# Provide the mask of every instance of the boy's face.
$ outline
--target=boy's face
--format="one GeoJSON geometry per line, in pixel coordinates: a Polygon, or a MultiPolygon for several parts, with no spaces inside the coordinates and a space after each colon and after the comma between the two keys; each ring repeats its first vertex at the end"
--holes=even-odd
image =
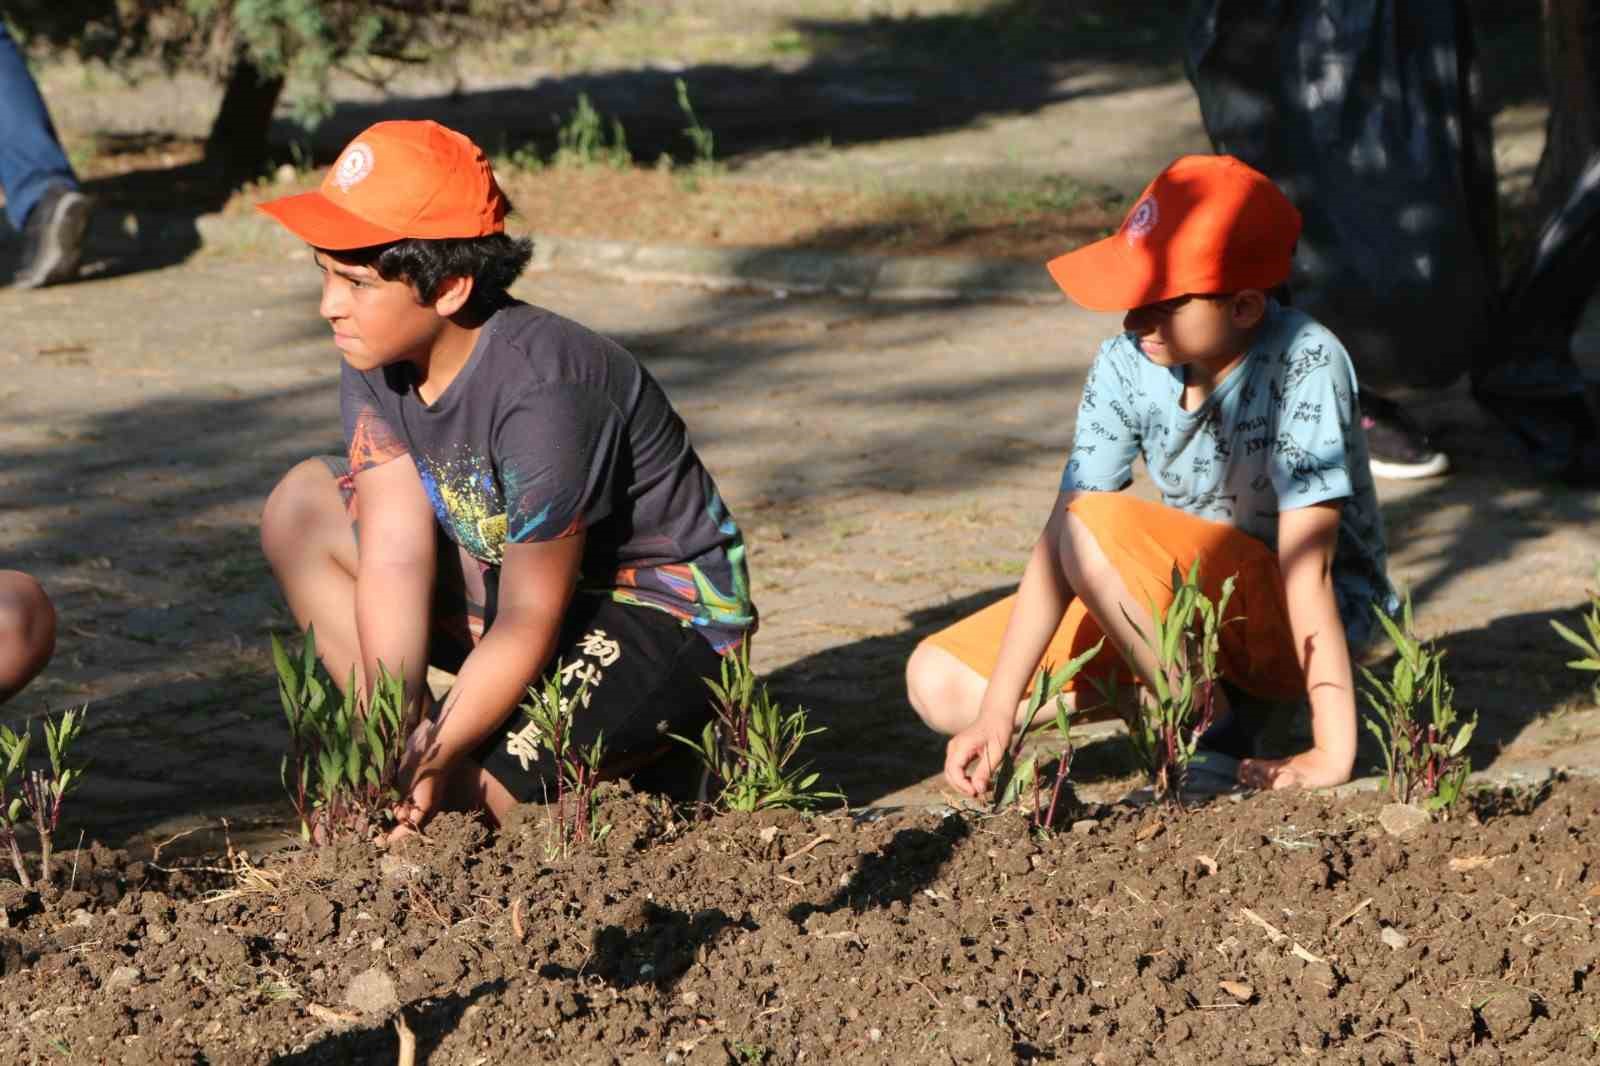
{"type": "Polygon", "coordinates": [[[1218,368],[1241,355],[1248,344],[1250,332],[1259,321],[1264,310],[1264,296],[1255,289],[1227,296],[1187,295],[1139,307],[1126,313],[1123,324],[1135,337],[1143,354],[1158,366],[1175,367],[1193,364],[1218,368]]]}
{"type": "Polygon", "coordinates": [[[357,370],[370,370],[396,362],[425,360],[446,321],[433,307],[419,300],[413,285],[403,280],[385,280],[371,267],[341,262],[319,251],[313,257],[323,277],[319,312],[333,328],[335,343],[347,363],[357,370]]]}

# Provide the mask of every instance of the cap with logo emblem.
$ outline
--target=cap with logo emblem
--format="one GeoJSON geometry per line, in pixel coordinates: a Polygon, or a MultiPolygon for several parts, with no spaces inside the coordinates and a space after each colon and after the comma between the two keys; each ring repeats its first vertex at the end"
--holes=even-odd
{"type": "Polygon", "coordinates": [[[409,238],[433,239],[478,237],[503,232],[507,203],[483,151],[464,135],[432,121],[383,121],[367,128],[345,147],[317,190],[258,204],[258,208],[314,247],[341,250],[375,246],[409,238]]]}
{"type": "Polygon", "coordinates": [[[1232,156],[1196,155],[1178,158],[1149,184],[1114,235],[1049,261],[1047,270],[1070,299],[1093,311],[1123,311],[1188,294],[1223,294],[1250,288],[1268,290],[1288,280],[1301,225],[1300,213],[1277,186],[1260,173],[1232,156]]]}

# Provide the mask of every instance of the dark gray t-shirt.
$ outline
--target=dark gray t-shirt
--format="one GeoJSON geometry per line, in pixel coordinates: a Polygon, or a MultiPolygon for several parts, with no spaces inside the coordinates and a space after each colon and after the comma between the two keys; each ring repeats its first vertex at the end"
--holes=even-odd
{"type": "Polygon", "coordinates": [[[651,375],[620,345],[552,312],[516,302],[491,316],[466,364],[435,404],[425,404],[415,391],[410,363],[363,372],[343,366],[340,402],[353,474],[409,452],[446,536],[487,566],[500,566],[505,543],[540,542],[586,532],[580,589],[608,591],[616,600],[662,609],[697,627],[719,651],[737,644],[757,621],[749,591],[742,535],[688,439],[684,423],[651,375]]]}

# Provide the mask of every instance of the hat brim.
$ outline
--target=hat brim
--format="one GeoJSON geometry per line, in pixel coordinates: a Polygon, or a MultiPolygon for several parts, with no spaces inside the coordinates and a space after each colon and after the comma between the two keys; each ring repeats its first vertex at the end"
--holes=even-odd
{"type": "Polygon", "coordinates": [[[347,250],[391,243],[404,239],[404,235],[374,224],[336,205],[318,190],[281,198],[256,205],[258,210],[272,218],[313,247],[334,250],[347,250]]]}
{"type": "Polygon", "coordinates": [[[1048,262],[1047,269],[1054,280],[1067,296],[1084,308],[1095,311],[1125,311],[1182,294],[1181,284],[1176,279],[1158,276],[1155,261],[1132,252],[1123,236],[1119,233],[1060,256],[1048,262]],[[1175,286],[1179,291],[1169,292],[1175,286]]]}

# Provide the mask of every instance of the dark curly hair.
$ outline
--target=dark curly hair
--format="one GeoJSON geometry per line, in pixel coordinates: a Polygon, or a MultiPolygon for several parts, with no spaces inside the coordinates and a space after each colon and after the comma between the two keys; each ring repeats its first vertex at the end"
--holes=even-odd
{"type": "Polygon", "coordinates": [[[429,301],[448,277],[471,277],[475,283],[464,312],[472,317],[485,318],[509,300],[507,291],[524,270],[532,257],[533,241],[500,233],[481,237],[431,239],[409,238],[386,244],[347,250],[318,249],[323,255],[346,264],[371,267],[386,281],[403,280],[412,286],[421,300],[429,301]]]}

